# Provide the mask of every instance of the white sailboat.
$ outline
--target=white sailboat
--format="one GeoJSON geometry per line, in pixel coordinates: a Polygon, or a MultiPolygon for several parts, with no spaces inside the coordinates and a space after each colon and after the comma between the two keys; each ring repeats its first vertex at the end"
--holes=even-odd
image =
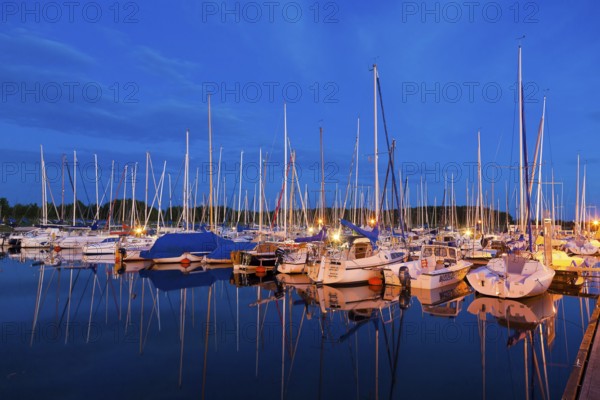
{"type": "Polygon", "coordinates": [[[522,254],[506,254],[499,258],[492,259],[487,265],[476,269],[467,274],[467,280],[476,291],[484,295],[505,298],[516,298],[536,296],[545,292],[550,285],[555,274],[554,270],[546,266],[538,260],[532,258],[528,259],[522,254]]]}
{"type": "Polygon", "coordinates": [[[374,153],[375,164],[374,189],[375,227],[373,232],[367,232],[342,219],[340,223],[366,237],[358,238],[354,237],[339,246],[329,249],[325,255],[321,258],[321,262],[307,268],[308,277],[314,282],[320,284],[352,284],[362,282],[382,283],[382,269],[386,266],[406,261],[408,253],[405,249],[392,244],[384,246],[376,246],[379,233],[377,227],[380,221],[380,209],[378,169],[377,109],[379,77],[377,70],[377,65],[373,65],[374,115],[374,153]]]}
{"type": "Polygon", "coordinates": [[[518,60],[518,77],[520,128],[520,146],[521,150],[520,159],[522,167],[519,174],[525,178],[520,187],[521,195],[525,197],[522,201],[521,226],[528,225],[529,242],[529,252],[523,252],[519,254],[506,254],[501,257],[490,260],[486,265],[470,271],[467,275],[467,279],[473,288],[479,293],[489,296],[505,298],[513,298],[530,297],[544,293],[552,282],[555,272],[552,268],[533,258],[532,254],[532,243],[530,194],[528,189],[529,183],[529,178],[527,158],[527,150],[523,117],[523,109],[521,69],[521,49],[519,45],[518,60]]]}

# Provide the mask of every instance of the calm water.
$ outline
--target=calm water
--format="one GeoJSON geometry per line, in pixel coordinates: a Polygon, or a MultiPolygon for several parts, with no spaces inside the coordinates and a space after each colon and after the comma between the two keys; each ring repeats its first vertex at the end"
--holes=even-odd
{"type": "MultiPolygon", "coordinates": [[[[104,259],[85,260],[79,255],[66,253],[60,267],[36,265],[37,252],[24,255],[7,255],[0,260],[0,320],[2,333],[0,351],[0,397],[4,399],[29,398],[125,398],[130,399],[169,398],[346,399],[431,398],[561,398],[596,299],[555,293],[518,303],[474,296],[466,283],[434,292],[414,291],[410,294],[365,287],[317,289],[291,276],[295,283],[280,283],[271,275],[233,275],[231,268],[217,268],[183,275],[179,270],[138,272],[144,265],[131,263],[121,275],[104,259]]],[[[597,293],[597,281],[590,277],[583,290],[597,293]]]]}

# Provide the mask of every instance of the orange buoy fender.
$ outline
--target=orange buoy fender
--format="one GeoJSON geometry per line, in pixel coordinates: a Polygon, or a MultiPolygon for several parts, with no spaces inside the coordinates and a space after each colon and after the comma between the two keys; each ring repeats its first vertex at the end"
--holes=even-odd
{"type": "Polygon", "coordinates": [[[377,277],[371,277],[373,278],[369,278],[368,283],[371,286],[380,286],[383,284],[383,280],[381,278],[377,277]]]}

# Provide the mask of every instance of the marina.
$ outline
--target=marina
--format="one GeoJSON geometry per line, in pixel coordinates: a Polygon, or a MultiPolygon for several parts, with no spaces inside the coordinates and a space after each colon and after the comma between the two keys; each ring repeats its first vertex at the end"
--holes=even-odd
{"type": "Polygon", "coordinates": [[[132,1],[107,3],[7,2],[1,6],[0,107],[0,356],[0,399],[370,399],[533,399],[600,400],[600,199],[598,80],[600,2],[566,5],[559,1],[491,2],[238,2],[226,1],[176,1],[165,4],[132,1]]]}

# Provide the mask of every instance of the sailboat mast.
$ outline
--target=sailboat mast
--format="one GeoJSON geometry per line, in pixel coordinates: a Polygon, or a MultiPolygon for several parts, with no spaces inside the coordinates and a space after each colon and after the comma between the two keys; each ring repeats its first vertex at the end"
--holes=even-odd
{"type": "Polygon", "coordinates": [[[551,173],[552,175],[552,186],[551,190],[552,200],[552,210],[551,214],[552,220],[552,229],[554,229],[554,225],[556,224],[555,209],[555,200],[554,181],[554,173],[553,168],[551,173]]]}
{"type": "Polygon", "coordinates": [[[172,208],[172,187],[171,174],[168,174],[169,190],[169,219],[171,222],[171,224],[173,219],[172,208]]]}
{"type": "Polygon", "coordinates": [[[98,167],[97,154],[94,154],[95,166],[95,176],[96,206],[96,214],[94,219],[96,222],[99,218],[100,207],[99,202],[98,177],[98,167]]]}
{"type": "MultiPolygon", "coordinates": [[[[533,242],[531,224],[531,198],[528,190],[529,182],[528,164],[526,135],[525,133],[524,122],[525,121],[521,120],[522,132],[521,143],[522,141],[522,148],[523,170],[521,170],[524,175],[524,186],[521,186],[521,190],[525,192],[526,209],[522,211],[524,211],[525,218],[523,222],[527,227],[528,236],[529,242],[529,251],[532,252],[533,247],[533,242]]],[[[522,102],[520,104],[520,114],[524,120],[524,106],[522,102]]],[[[519,90],[521,94],[521,101],[522,99],[522,93],[523,89],[520,85],[519,90]]]]}
{"type": "Polygon", "coordinates": [[[375,63],[373,66],[373,94],[374,92],[373,101],[374,123],[374,165],[375,169],[374,180],[375,180],[374,185],[375,220],[377,224],[379,221],[379,187],[378,164],[378,145],[377,114],[377,66],[375,63]]]}
{"type": "Polygon", "coordinates": [[[521,47],[519,44],[518,51],[518,80],[517,84],[519,119],[519,189],[520,187],[519,206],[520,216],[519,218],[521,227],[521,231],[524,231],[525,223],[525,209],[524,202],[525,204],[524,195],[524,172],[525,174],[523,163],[524,158],[523,141],[523,113],[522,82],[521,57],[521,47]]]}
{"type": "MultiPolygon", "coordinates": [[[[222,149],[222,145],[220,148],[218,163],[217,176],[217,185],[215,193],[216,193],[215,200],[215,204],[217,207],[217,209],[215,217],[215,223],[219,220],[220,210],[219,205],[220,191],[221,169],[222,149]]],[[[215,228],[216,230],[216,226],[215,224],[215,228]]]]}
{"type": "Polygon", "coordinates": [[[111,221],[113,217],[112,210],[113,212],[113,203],[114,197],[113,193],[114,177],[114,160],[112,160],[111,163],[111,167],[110,188],[110,196],[111,196],[109,205],[108,228],[109,233],[111,229],[111,221]]]}
{"type": "Polygon", "coordinates": [[[211,230],[214,225],[213,202],[213,169],[212,152],[213,148],[212,145],[212,135],[211,112],[211,97],[209,93],[208,98],[208,116],[209,152],[209,214],[210,216],[209,227],[211,230]]]}
{"type": "Polygon", "coordinates": [[[131,174],[132,180],[132,206],[130,222],[130,227],[134,227],[137,219],[136,206],[136,200],[135,195],[136,191],[136,187],[137,169],[138,163],[136,162],[133,169],[131,174]]]}
{"type": "Polygon", "coordinates": [[[62,155],[61,170],[61,211],[60,220],[64,222],[65,216],[65,176],[64,171],[66,163],[66,155],[64,154],[62,155]]]}
{"type": "Polygon", "coordinates": [[[148,197],[149,175],[149,152],[146,152],[146,159],[145,180],[145,194],[144,215],[144,228],[148,220],[148,197]]]}
{"type": "Polygon", "coordinates": [[[505,202],[506,200],[505,209],[506,225],[507,233],[509,230],[509,196],[508,185],[508,181],[505,181],[505,198],[506,196],[505,202]]]}
{"type": "Polygon", "coordinates": [[[242,149],[240,156],[240,166],[239,179],[238,200],[238,215],[237,222],[239,223],[241,215],[241,208],[242,188],[242,183],[243,163],[243,151],[242,149]]]}
{"type": "Polygon", "coordinates": [[[124,168],[124,173],[123,178],[124,182],[123,197],[122,206],[121,204],[122,210],[122,218],[121,220],[123,225],[125,222],[126,202],[127,181],[128,180],[127,171],[128,168],[127,163],[124,168]]]}
{"type": "Polygon", "coordinates": [[[262,200],[263,190],[262,167],[262,148],[260,148],[259,151],[259,197],[258,201],[259,205],[259,235],[262,235],[262,214],[263,204],[262,200]]]}
{"type": "Polygon", "coordinates": [[[478,195],[479,199],[478,204],[479,213],[477,223],[479,224],[479,228],[482,230],[480,232],[483,236],[484,230],[483,220],[484,221],[483,215],[484,205],[482,189],[482,175],[481,154],[480,137],[480,133],[478,130],[478,195]]]}
{"type": "Polygon", "coordinates": [[[354,214],[353,223],[357,225],[357,216],[358,196],[358,182],[359,152],[359,146],[360,124],[360,118],[358,118],[357,123],[356,147],[356,166],[355,177],[354,200],[354,214]]]}
{"type": "MultiPolygon", "coordinates": [[[[160,226],[161,215],[163,220],[163,224],[165,223],[164,221],[164,217],[162,213],[162,202],[164,185],[164,181],[166,170],[166,159],[163,164],[163,170],[161,175],[160,184],[160,191],[158,200],[157,225],[156,234],[160,233],[161,224],[160,226]]],[[[169,174],[169,178],[170,180],[170,176],[169,174]]]]}
{"type": "Polygon", "coordinates": [[[324,213],[325,207],[325,197],[324,166],[324,162],[323,139],[323,130],[320,126],[320,142],[321,164],[321,191],[320,218],[323,224],[325,223],[325,217],[324,213]]]}
{"type": "MultiPolygon", "coordinates": [[[[539,224],[541,204],[541,200],[542,170],[543,148],[544,136],[543,132],[544,126],[545,113],[546,105],[546,96],[544,96],[543,101],[543,107],[538,138],[538,140],[540,143],[539,151],[538,174],[537,200],[536,211],[536,228],[538,228],[539,233],[539,224]]],[[[534,173],[536,171],[531,171],[534,173]]],[[[531,183],[532,188],[533,183],[531,183]]],[[[536,151],[537,154],[537,148],[536,151]]]]}
{"type": "Polygon", "coordinates": [[[189,178],[189,130],[186,130],[186,148],[184,170],[184,179],[183,202],[184,202],[183,207],[183,215],[185,230],[188,231],[189,229],[188,223],[189,223],[189,178]]]}
{"type": "Polygon", "coordinates": [[[582,226],[583,228],[584,230],[585,228],[585,224],[587,217],[587,213],[586,208],[587,210],[586,199],[586,177],[587,163],[584,163],[583,174],[582,187],[581,191],[580,214],[579,223],[580,221],[580,230],[582,226]]]}
{"type": "Polygon", "coordinates": [[[76,210],[77,206],[76,193],[76,172],[77,162],[76,151],[74,151],[74,162],[73,169],[74,173],[73,184],[73,220],[72,225],[75,226],[76,222],[76,210]]]}
{"type": "Polygon", "coordinates": [[[46,184],[46,171],[44,158],[43,153],[43,147],[44,146],[40,145],[41,169],[42,193],[42,224],[45,225],[48,223],[47,203],[46,184]]]}
{"type": "Polygon", "coordinates": [[[577,160],[577,173],[576,186],[577,184],[576,191],[576,202],[575,219],[575,223],[574,230],[577,234],[579,231],[579,214],[580,202],[579,204],[580,198],[580,158],[578,153],[577,160]]]}
{"type": "MultiPolygon", "coordinates": [[[[291,173],[291,180],[290,197],[290,201],[288,205],[289,210],[288,214],[289,222],[288,220],[289,226],[293,226],[294,218],[294,203],[295,199],[294,182],[296,177],[295,158],[296,151],[291,149],[290,157],[291,167],[290,165],[291,173]]],[[[297,180],[296,183],[297,185],[297,180]]]]}
{"type": "Polygon", "coordinates": [[[286,105],[284,102],[284,171],[283,169],[284,183],[283,187],[284,195],[284,213],[283,217],[284,221],[284,238],[288,237],[287,236],[287,225],[288,209],[287,178],[288,165],[287,152],[287,122],[286,105]]]}
{"type": "Polygon", "coordinates": [[[195,226],[196,221],[197,201],[198,196],[199,176],[199,169],[197,166],[196,173],[194,187],[194,200],[193,209],[191,213],[190,223],[192,227],[193,231],[195,226]]]}

